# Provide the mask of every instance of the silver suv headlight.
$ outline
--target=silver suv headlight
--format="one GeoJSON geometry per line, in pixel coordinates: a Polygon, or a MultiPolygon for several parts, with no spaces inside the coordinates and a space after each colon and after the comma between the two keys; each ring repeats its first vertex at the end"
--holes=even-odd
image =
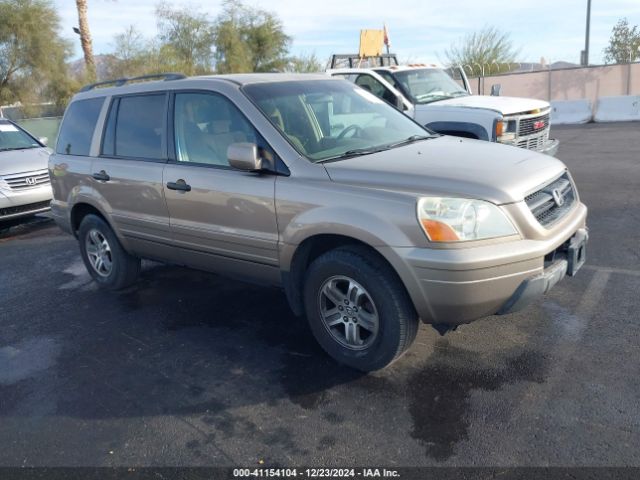
{"type": "Polygon", "coordinates": [[[489,202],[479,200],[459,198],[423,197],[418,200],[417,207],[417,212],[420,225],[431,242],[458,242],[484,239],[514,235],[518,233],[514,226],[504,213],[495,205],[489,202]]]}

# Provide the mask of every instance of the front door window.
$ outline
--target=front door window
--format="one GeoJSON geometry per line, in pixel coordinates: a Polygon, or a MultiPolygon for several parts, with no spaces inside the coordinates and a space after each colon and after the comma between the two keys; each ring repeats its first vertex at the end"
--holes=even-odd
{"type": "Polygon", "coordinates": [[[175,98],[175,139],[177,162],[183,162],[228,167],[227,150],[231,144],[241,142],[257,143],[257,138],[255,130],[233,104],[225,98],[217,94],[201,93],[178,93],[175,98]]]}

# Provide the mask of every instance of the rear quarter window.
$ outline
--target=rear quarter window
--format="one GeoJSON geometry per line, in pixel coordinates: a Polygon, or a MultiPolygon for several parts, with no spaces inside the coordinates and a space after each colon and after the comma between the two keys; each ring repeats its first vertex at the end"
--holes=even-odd
{"type": "Polygon", "coordinates": [[[69,106],[62,123],[56,147],[57,154],[88,156],[90,152],[91,143],[94,132],[100,111],[104,102],[104,98],[95,98],[93,99],[79,100],[74,102],[69,106]]]}

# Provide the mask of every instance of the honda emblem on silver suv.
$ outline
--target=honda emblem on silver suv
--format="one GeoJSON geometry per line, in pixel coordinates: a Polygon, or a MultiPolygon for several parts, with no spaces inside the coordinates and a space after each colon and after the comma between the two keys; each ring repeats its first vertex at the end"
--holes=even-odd
{"type": "Polygon", "coordinates": [[[559,189],[555,189],[552,191],[552,195],[555,202],[558,207],[562,207],[564,205],[565,201],[564,195],[562,193],[559,189]]]}

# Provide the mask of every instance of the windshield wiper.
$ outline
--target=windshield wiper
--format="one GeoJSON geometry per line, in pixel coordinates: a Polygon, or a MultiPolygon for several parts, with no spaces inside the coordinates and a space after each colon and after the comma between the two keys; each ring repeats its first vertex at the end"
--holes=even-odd
{"type": "Polygon", "coordinates": [[[435,136],[423,135],[413,135],[411,136],[398,142],[387,145],[388,148],[394,148],[412,143],[423,140],[427,140],[430,139],[435,138],[435,136]]]}
{"type": "Polygon", "coordinates": [[[36,148],[35,146],[25,146],[21,147],[16,147],[4,148],[0,148],[0,151],[8,151],[23,150],[27,149],[36,148]]]}
{"type": "Polygon", "coordinates": [[[339,155],[320,160],[316,163],[321,163],[339,160],[376,153],[387,150],[392,147],[388,145],[378,147],[370,148],[365,148],[355,149],[349,150],[339,155]]]}
{"type": "Polygon", "coordinates": [[[321,163],[335,161],[359,156],[372,154],[392,149],[400,146],[405,145],[419,141],[431,139],[437,137],[434,135],[413,135],[405,139],[397,142],[379,146],[378,147],[368,148],[353,149],[336,156],[317,161],[316,163],[321,163]]]}

